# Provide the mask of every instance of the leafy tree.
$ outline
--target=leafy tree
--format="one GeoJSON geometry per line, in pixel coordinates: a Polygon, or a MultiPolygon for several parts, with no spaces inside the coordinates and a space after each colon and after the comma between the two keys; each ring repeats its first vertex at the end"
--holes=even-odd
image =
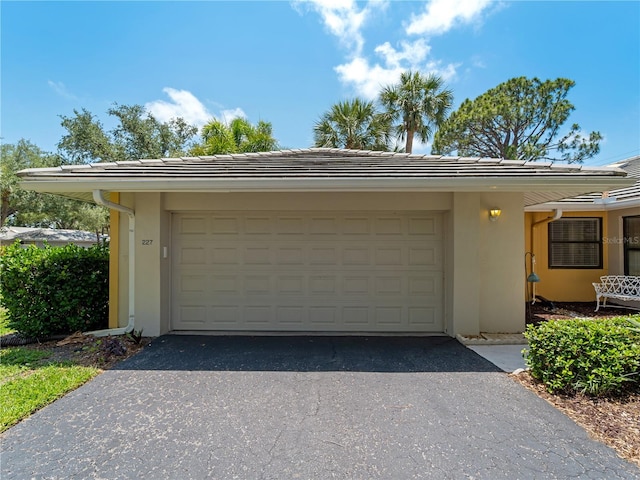
{"type": "Polygon", "coordinates": [[[184,155],[189,150],[192,139],[197,135],[197,127],[190,125],[182,118],[173,119],[168,122],[161,122],[139,105],[115,105],[107,111],[108,115],[116,118],[118,123],[113,130],[107,132],[99,120],[94,117],[92,113],[85,109],[79,111],[75,110],[72,117],[61,116],[61,124],[67,131],[58,144],[59,151],[72,163],[107,162],[146,158],[158,158],[184,155]]]}
{"type": "Polygon", "coordinates": [[[576,82],[563,78],[541,81],[537,78],[518,77],[509,80],[486,92],[473,100],[466,99],[439,129],[434,139],[433,154],[449,154],[456,151],[458,155],[514,159],[530,161],[541,159],[580,162],[599,153],[599,142],[602,138],[599,132],[592,132],[586,137],[580,135],[580,126],[574,123],[566,134],[559,136],[562,127],[574,109],[573,104],[565,97],[576,82]]]}
{"type": "Polygon", "coordinates": [[[64,159],[58,155],[47,153],[32,143],[26,140],[20,140],[16,145],[10,144],[2,145],[1,153],[2,157],[0,183],[1,210],[0,225],[27,226],[34,227],[80,229],[92,231],[98,231],[108,224],[108,213],[104,208],[86,204],[82,202],[55,195],[43,194],[22,189],[19,184],[19,179],[16,174],[19,170],[30,168],[55,167],[64,164],[64,159]]]}
{"type": "Polygon", "coordinates": [[[324,113],[314,127],[314,138],[316,147],[322,147],[356,149],[381,150],[385,151],[389,149],[390,129],[388,118],[384,115],[377,112],[373,103],[357,98],[334,104],[328,111],[324,113]]]}
{"type": "Polygon", "coordinates": [[[442,78],[432,74],[424,76],[417,72],[402,72],[399,84],[390,85],[383,88],[380,94],[380,101],[393,125],[396,134],[401,140],[405,140],[405,149],[406,153],[412,153],[414,135],[418,135],[421,141],[425,143],[430,139],[434,132],[434,128],[439,127],[445,119],[452,105],[453,97],[451,90],[445,89],[442,78]]]}
{"type": "Polygon", "coordinates": [[[234,153],[260,152],[277,150],[279,146],[277,141],[273,136],[271,123],[260,120],[256,125],[252,125],[249,121],[243,118],[236,118],[227,124],[215,119],[206,124],[202,129],[201,135],[202,141],[191,149],[191,155],[210,155],[234,153]]]}
{"type": "Polygon", "coordinates": [[[37,146],[26,140],[22,139],[16,145],[8,144],[2,145],[1,152],[2,161],[0,163],[0,197],[1,201],[0,210],[0,226],[3,225],[8,217],[15,214],[19,211],[19,205],[23,192],[19,185],[19,179],[15,173],[21,170],[28,168],[53,167],[61,164],[62,160],[60,157],[43,152],[37,146]]]}

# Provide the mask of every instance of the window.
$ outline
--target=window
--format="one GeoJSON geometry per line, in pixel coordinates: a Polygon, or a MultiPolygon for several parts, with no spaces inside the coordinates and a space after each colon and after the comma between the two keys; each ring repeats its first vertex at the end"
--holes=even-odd
{"type": "Polygon", "coordinates": [[[548,226],[549,250],[549,268],[578,269],[585,268],[602,268],[602,231],[601,218],[576,217],[572,218],[568,217],[551,222],[548,226]]]}
{"type": "Polygon", "coordinates": [[[625,275],[640,276],[640,216],[632,216],[628,217],[623,217],[623,234],[624,256],[624,271],[625,275]]]}

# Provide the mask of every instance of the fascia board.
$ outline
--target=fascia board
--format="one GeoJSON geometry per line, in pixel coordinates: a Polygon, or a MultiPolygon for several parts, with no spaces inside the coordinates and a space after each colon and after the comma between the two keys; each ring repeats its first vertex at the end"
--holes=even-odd
{"type": "Polygon", "coordinates": [[[525,207],[525,211],[530,212],[535,212],[552,211],[558,209],[568,212],[571,211],[612,211],[631,208],[640,208],[640,198],[634,199],[619,201],[608,203],[596,203],[578,202],[574,203],[568,202],[552,202],[525,207]]]}
{"type": "Polygon", "coordinates": [[[177,192],[196,191],[386,191],[512,191],[555,191],[560,190],[584,193],[604,191],[631,186],[636,180],[623,177],[577,178],[565,177],[525,177],[421,178],[417,179],[411,178],[324,178],[306,179],[302,178],[248,179],[155,179],[123,178],[103,179],[69,178],[64,176],[26,177],[21,182],[21,186],[26,189],[50,193],[91,191],[96,189],[122,192],[153,191],[177,192]]]}

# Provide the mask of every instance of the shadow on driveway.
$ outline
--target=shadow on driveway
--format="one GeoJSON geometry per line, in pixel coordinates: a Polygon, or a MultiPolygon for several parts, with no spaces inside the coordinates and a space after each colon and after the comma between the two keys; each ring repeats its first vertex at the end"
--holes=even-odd
{"type": "Polygon", "coordinates": [[[114,368],[122,370],[232,371],[352,372],[499,372],[498,368],[452,338],[443,336],[423,337],[408,337],[352,336],[348,337],[328,336],[224,336],[166,335],[156,339],[141,353],[114,368]]]}

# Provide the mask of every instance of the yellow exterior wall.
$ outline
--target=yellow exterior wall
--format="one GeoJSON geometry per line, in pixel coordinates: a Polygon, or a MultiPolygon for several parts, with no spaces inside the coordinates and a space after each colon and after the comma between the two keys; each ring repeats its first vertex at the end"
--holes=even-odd
{"type": "MultiPolygon", "coordinates": [[[[533,223],[553,216],[553,212],[526,212],[525,217],[525,251],[534,253],[536,261],[535,270],[541,281],[535,285],[536,294],[552,301],[569,302],[588,302],[595,301],[595,295],[592,283],[599,281],[599,277],[608,274],[609,256],[609,249],[604,246],[603,251],[603,269],[548,269],[548,223],[542,223],[532,228],[533,223]]],[[[602,218],[602,236],[606,238],[608,230],[608,217],[604,211],[586,211],[584,212],[563,212],[562,218],[577,217],[597,217],[602,218]]],[[[531,264],[528,255],[526,261],[527,274],[531,272],[531,264]]]]}
{"type": "MultiPolygon", "coordinates": [[[[110,244],[109,267],[109,317],[108,324],[109,328],[117,328],[119,323],[118,319],[119,305],[119,261],[120,231],[120,213],[115,210],[110,210],[110,244]]],[[[110,194],[110,200],[115,203],[119,203],[120,197],[119,193],[115,192],[110,194]]]]}

